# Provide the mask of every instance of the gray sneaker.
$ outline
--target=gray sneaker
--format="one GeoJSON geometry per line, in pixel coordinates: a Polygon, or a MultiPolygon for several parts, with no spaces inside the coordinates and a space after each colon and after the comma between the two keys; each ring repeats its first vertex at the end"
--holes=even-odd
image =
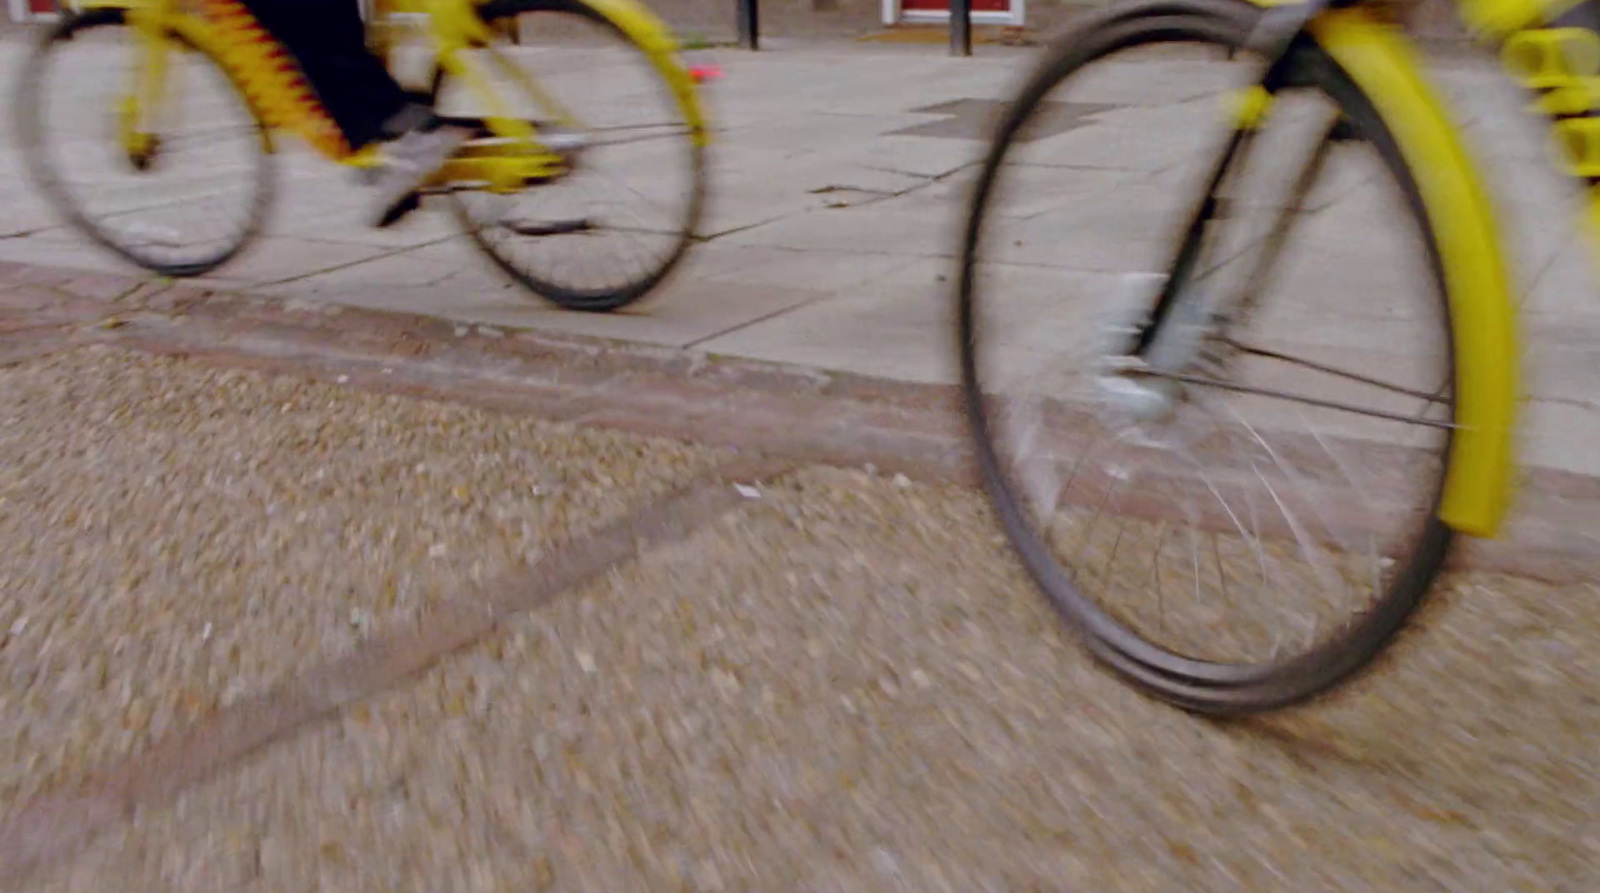
{"type": "Polygon", "coordinates": [[[390,225],[418,206],[418,189],[447,162],[471,135],[466,129],[446,127],[428,131],[412,130],[384,145],[384,160],[375,181],[377,214],[374,225],[381,228],[390,225]]]}

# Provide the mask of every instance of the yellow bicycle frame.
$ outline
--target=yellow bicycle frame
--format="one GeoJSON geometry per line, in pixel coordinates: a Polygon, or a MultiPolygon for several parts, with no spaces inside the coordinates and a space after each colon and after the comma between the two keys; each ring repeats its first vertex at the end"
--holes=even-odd
{"type": "MultiPolygon", "coordinates": [[[[121,137],[131,158],[150,151],[158,129],[156,120],[165,101],[168,62],[174,40],[192,45],[219,62],[243,94],[256,118],[270,131],[286,131],[299,135],[326,157],[358,168],[377,163],[374,150],[353,151],[286,53],[237,0],[86,0],[81,7],[123,9],[143,48],[132,94],[123,99],[119,117],[121,137]]],[[[491,138],[471,141],[436,176],[435,183],[467,183],[497,191],[514,191],[566,172],[566,159],[539,143],[534,123],[519,117],[469,51],[484,50],[501,72],[557,122],[581,127],[577,117],[554,101],[525,71],[492,46],[490,28],[478,14],[475,0],[377,0],[374,11],[379,34],[387,45],[396,13],[424,14],[428,23],[418,29],[427,37],[439,68],[465,85],[484,115],[482,122],[491,138]]],[[[669,29],[637,0],[587,0],[589,5],[637,44],[667,81],[682,109],[694,140],[703,146],[709,134],[692,77],[676,58],[677,45],[669,29]]]]}

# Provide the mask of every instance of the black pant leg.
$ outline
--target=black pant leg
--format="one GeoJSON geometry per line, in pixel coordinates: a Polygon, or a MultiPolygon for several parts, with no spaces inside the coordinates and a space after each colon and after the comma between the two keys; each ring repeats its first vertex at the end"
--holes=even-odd
{"type": "Polygon", "coordinates": [[[379,59],[366,49],[365,33],[356,0],[247,0],[246,4],[262,25],[293,55],[321,101],[353,149],[361,147],[383,136],[385,123],[407,107],[410,100],[379,59]]]}

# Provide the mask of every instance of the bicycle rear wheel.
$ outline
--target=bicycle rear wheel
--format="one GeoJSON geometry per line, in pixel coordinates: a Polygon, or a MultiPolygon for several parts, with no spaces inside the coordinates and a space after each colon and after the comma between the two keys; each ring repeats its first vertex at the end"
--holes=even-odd
{"type": "Polygon", "coordinates": [[[174,39],[165,77],[166,104],[155,119],[160,124],[147,151],[133,154],[119,136],[119,101],[131,96],[145,59],[137,34],[125,26],[123,9],[104,8],[68,15],[46,32],[27,60],[15,99],[15,125],[30,176],[67,221],[95,242],[140,267],[166,276],[183,277],[206,273],[233,258],[261,230],[272,195],[272,167],[263,130],[233,82],[216,62],[194,47],[174,39]]]}
{"type": "Polygon", "coordinates": [[[959,273],[959,348],[966,405],[984,480],[1008,535],[1034,580],[1102,662],[1143,689],[1187,709],[1215,713],[1262,712],[1313,697],[1368,664],[1413,614],[1441,567],[1453,535],[1437,516],[1455,413],[1449,313],[1434,233],[1391,132],[1351,79],[1307,39],[1292,50],[1287,78],[1258,129],[1235,129],[1218,102],[1257,82],[1264,67],[1247,45],[1262,10],[1234,0],[1162,0],[1108,9],[1052,47],[1004,116],[974,192],[959,273]],[[1222,318],[1191,330],[1200,348],[1176,375],[1147,377],[1128,358],[1167,283],[1180,302],[1204,296],[1222,318]]]}
{"type": "MultiPolygon", "coordinates": [[[[546,139],[556,132],[572,145],[573,170],[556,180],[507,195],[478,191],[452,192],[456,212],[477,245],[506,272],[534,292],[567,309],[604,312],[621,308],[648,295],[668,277],[690,247],[702,214],[706,182],[705,131],[674,87],[681,74],[672,68],[677,63],[636,44],[623,31],[581,0],[492,0],[478,9],[489,24],[515,23],[523,35],[519,46],[495,48],[532,78],[542,96],[520,88],[508,78],[501,93],[519,99],[546,139]]],[[[447,81],[439,102],[448,109],[452,99],[447,81]]]]}

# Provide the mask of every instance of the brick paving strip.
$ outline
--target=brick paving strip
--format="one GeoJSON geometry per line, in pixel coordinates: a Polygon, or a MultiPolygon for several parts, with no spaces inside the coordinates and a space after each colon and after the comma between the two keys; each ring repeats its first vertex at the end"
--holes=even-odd
{"type": "MultiPolygon", "coordinates": [[[[739,359],[695,356],[669,348],[530,331],[510,331],[424,316],[263,298],[115,276],[0,262],[0,363],[98,339],[130,349],[195,358],[229,366],[308,376],[375,391],[406,394],[704,444],[755,450],[801,462],[870,468],[926,481],[976,484],[970,445],[954,386],[910,383],[739,359]]],[[[1452,557],[1458,567],[1509,573],[1554,583],[1587,582],[1600,566],[1600,478],[1545,468],[1522,469],[1514,514],[1499,540],[1463,540],[1452,557]]],[[[1348,504],[1350,496],[1329,490],[1329,501],[1348,504]]]]}
{"type": "MultiPolygon", "coordinates": [[[[0,364],[15,363],[77,345],[95,343],[333,381],[354,387],[453,401],[575,423],[738,448],[746,454],[706,480],[566,548],[430,619],[428,629],[381,633],[354,653],[226,710],[94,774],[78,789],[41,796],[0,824],[0,879],[16,878],[45,860],[61,857],[140,806],[161,803],[266,745],[420,672],[454,651],[480,641],[511,615],[527,611],[656,546],[683,538],[736,506],[742,498],[729,483],[768,480],[801,462],[871,467],[929,481],[972,483],[970,452],[952,387],[895,382],[739,360],[687,356],[678,351],[531,332],[507,332],[427,317],[287,302],[109,275],[0,263],[0,364]]],[[[1460,564],[1559,582],[1588,580],[1600,554],[1593,527],[1600,516],[1600,479],[1536,468],[1523,474],[1517,515],[1503,540],[1469,543],[1456,554],[1460,564]]]]}

